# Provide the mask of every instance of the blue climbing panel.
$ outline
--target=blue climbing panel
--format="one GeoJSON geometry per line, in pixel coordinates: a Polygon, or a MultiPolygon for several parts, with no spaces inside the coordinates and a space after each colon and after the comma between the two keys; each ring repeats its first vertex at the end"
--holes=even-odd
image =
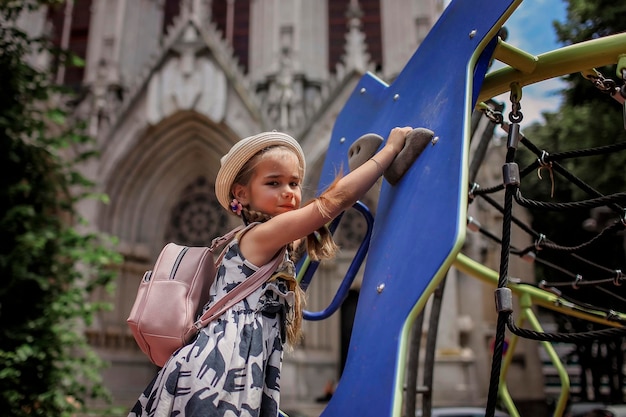
{"type": "Polygon", "coordinates": [[[522,0],[458,0],[451,3],[393,84],[388,85],[371,74],[363,76],[336,121],[319,185],[320,191],[332,182],[337,172],[348,169],[348,147],[364,133],[376,133],[385,138],[394,126],[424,127],[433,131],[438,140],[434,145],[428,146],[398,184],[393,187],[385,181],[381,190],[370,248],[357,308],[347,361],[342,377],[322,416],[401,416],[406,341],[410,325],[460,250],[465,236],[467,193],[467,168],[470,116],[496,44],[496,33],[522,0]]]}

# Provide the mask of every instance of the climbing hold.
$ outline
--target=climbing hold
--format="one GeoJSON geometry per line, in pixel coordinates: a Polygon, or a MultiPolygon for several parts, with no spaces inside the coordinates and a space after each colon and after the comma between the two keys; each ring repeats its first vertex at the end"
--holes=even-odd
{"type": "Polygon", "coordinates": [[[423,151],[427,145],[433,142],[434,132],[425,128],[416,128],[407,134],[405,145],[384,173],[384,177],[390,184],[394,185],[398,183],[402,177],[413,163],[423,151]]]}
{"type": "Polygon", "coordinates": [[[380,146],[384,139],[379,135],[372,133],[368,133],[357,139],[350,147],[348,151],[348,164],[351,172],[364,163],[374,155],[380,146]]]}

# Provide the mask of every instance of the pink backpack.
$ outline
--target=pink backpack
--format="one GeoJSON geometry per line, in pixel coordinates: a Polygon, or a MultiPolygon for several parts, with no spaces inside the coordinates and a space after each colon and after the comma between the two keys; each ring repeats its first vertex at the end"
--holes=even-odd
{"type": "Polygon", "coordinates": [[[127,321],[135,339],[140,348],[154,364],[162,367],[176,350],[190,342],[196,336],[200,329],[258,288],[278,268],[284,257],[284,249],[272,261],[260,268],[251,276],[218,301],[198,319],[196,319],[209,298],[209,289],[215,278],[218,267],[225,253],[223,251],[218,260],[214,261],[213,252],[216,248],[233,238],[235,234],[259,223],[252,223],[245,229],[240,226],[213,240],[210,247],[190,247],[169,243],[161,250],[153,269],[145,273],[140,283],[136,298],[127,321]]]}

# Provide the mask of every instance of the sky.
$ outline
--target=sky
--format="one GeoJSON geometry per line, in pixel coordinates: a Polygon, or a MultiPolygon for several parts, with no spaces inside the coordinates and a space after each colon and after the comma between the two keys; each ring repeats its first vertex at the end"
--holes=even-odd
{"type": "MultiPolygon", "coordinates": [[[[506,42],[533,55],[538,55],[558,48],[562,45],[557,43],[556,35],[552,24],[553,20],[564,21],[566,14],[566,2],[562,0],[523,0],[504,25],[508,30],[508,37],[506,42]]],[[[560,103],[560,97],[556,92],[564,86],[557,78],[532,85],[523,87],[522,91],[521,110],[524,117],[522,123],[529,123],[533,121],[542,121],[541,111],[556,111],[560,103]]],[[[505,103],[505,111],[510,110],[510,94],[507,93],[494,98],[505,103]]],[[[495,62],[490,71],[501,68],[503,64],[495,62]]]]}
{"type": "MultiPolygon", "coordinates": [[[[566,3],[562,0],[524,0],[504,25],[508,30],[508,37],[506,42],[531,54],[537,55],[557,49],[561,46],[557,41],[555,31],[552,24],[553,20],[564,21],[566,16],[566,3]]],[[[554,111],[558,109],[560,102],[560,95],[556,93],[563,88],[563,83],[558,79],[553,79],[532,85],[523,87],[522,91],[521,110],[524,117],[522,122],[542,121],[541,111],[554,111]]],[[[510,108],[509,92],[496,98],[508,104],[505,110],[510,108]]],[[[494,65],[494,69],[499,68],[494,65]]]]}

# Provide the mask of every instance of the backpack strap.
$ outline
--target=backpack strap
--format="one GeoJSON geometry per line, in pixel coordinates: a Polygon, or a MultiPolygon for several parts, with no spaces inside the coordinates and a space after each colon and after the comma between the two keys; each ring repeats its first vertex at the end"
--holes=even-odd
{"type": "MultiPolygon", "coordinates": [[[[230,231],[224,235],[222,236],[217,237],[213,239],[209,248],[210,251],[212,252],[218,247],[230,240],[235,236],[235,234],[243,230],[244,230],[244,225],[240,225],[230,231]]],[[[246,228],[250,226],[245,227],[246,228]]]]}
{"type": "MultiPolygon", "coordinates": [[[[221,298],[204,313],[194,324],[193,330],[197,331],[204,327],[210,322],[240,301],[244,299],[262,285],[283,262],[287,250],[285,246],[272,260],[261,267],[250,276],[221,298]]],[[[211,245],[212,250],[223,243],[231,239],[238,233],[242,234],[258,224],[260,222],[255,222],[245,226],[240,226],[232,230],[223,236],[214,239],[211,245]]],[[[220,255],[216,262],[216,266],[220,264],[226,251],[226,247],[220,255]]]]}
{"type": "Polygon", "coordinates": [[[244,299],[262,285],[267,280],[283,261],[287,248],[283,248],[271,261],[261,267],[249,277],[239,284],[232,290],[220,299],[203,314],[194,324],[196,331],[198,331],[210,322],[240,301],[244,299]]]}
{"type": "MultiPolygon", "coordinates": [[[[233,239],[236,235],[240,234],[241,235],[256,225],[261,222],[253,222],[246,226],[242,225],[238,226],[230,231],[224,235],[216,238],[212,242],[209,251],[213,253],[216,248],[233,239]]],[[[214,263],[215,267],[217,268],[221,262],[227,251],[228,247],[225,247],[222,251],[219,256],[214,263]]]]}

